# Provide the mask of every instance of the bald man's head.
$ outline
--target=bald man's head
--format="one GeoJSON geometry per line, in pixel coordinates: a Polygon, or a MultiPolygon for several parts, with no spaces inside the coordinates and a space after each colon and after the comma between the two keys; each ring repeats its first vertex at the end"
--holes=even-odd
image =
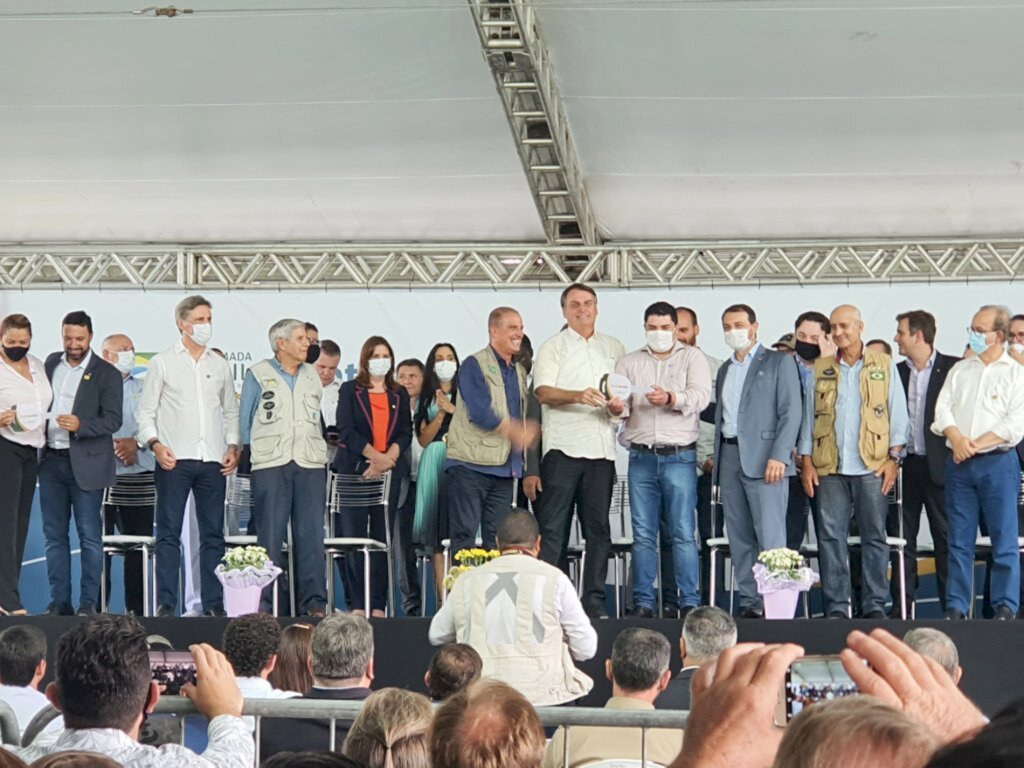
{"type": "Polygon", "coordinates": [[[860,343],[864,328],[862,317],[859,309],[853,305],[845,304],[837,307],[831,312],[830,319],[833,339],[840,350],[844,350],[860,343]]]}
{"type": "Polygon", "coordinates": [[[134,350],[134,345],[131,339],[126,334],[112,334],[103,340],[101,349],[105,353],[109,351],[115,353],[122,351],[134,350]]]}

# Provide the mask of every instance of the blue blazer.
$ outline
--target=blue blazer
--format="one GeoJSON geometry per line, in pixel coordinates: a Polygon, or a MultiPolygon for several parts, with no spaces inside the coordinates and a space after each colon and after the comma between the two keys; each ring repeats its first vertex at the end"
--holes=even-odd
{"type": "MultiPolygon", "coordinates": [[[[368,390],[357,385],[355,380],[343,382],[340,388],[336,417],[339,440],[338,450],[332,467],[337,473],[354,474],[362,473],[368,465],[368,460],[361,454],[366,446],[373,443],[372,409],[368,390]]],[[[412,435],[412,424],[408,393],[403,386],[387,393],[389,403],[388,445],[397,444],[402,455],[409,450],[412,435]]],[[[399,460],[393,470],[392,479],[398,479],[409,472],[409,462],[399,460]]]]}
{"type": "MultiPolygon", "coordinates": [[[[121,373],[94,351],[76,393],[71,413],[80,419],[80,429],[70,435],[69,456],[76,484],[84,491],[102,490],[116,481],[116,465],[112,435],[120,429],[123,417],[123,385],[121,373]]],[[[52,382],[54,372],[62,357],[63,352],[54,352],[48,356],[44,364],[47,377],[52,382]]],[[[42,456],[48,449],[44,446],[42,456]]]]}
{"type": "MultiPolygon", "coordinates": [[[[787,465],[787,476],[796,473],[794,455],[802,417],[802,402],[800,378],[795,359],[789,355],[760,346],[752,362],[743,385],[737,418],[740,460],[743,473],[749,477],[763,477],[769,459],[775,459],[787,465]]],[[[720,368],[716,382],[715,441],[713,483],[718,484],[719,457],[721,449],[723,409],[722,394],[727,373],[732,361],[731,355],[720,368]]]]}

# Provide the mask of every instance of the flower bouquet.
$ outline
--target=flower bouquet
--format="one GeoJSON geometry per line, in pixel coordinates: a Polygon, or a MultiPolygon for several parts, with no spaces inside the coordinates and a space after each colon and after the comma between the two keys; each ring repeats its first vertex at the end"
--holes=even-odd
{"type": "Polygon", "coordinates": [[[820,578],[807,564],[807,560],[798,552],[784,547],[761,552],[758,558],[758,563],[753,566],[753,573],[764,602],[765,617],[769,619],[793,619],[800,592],[808,590],[820,578]]]}
{"type": "Polygon", "coordinates": [[[275,565],[263,546],[238,546],[227,551],[215,571],[224,588],[225,611],[231,617],[258,612],[263,589],[274,582],[283,570],[275,565]]]}
{"type": "Polygon", "coordinates": [[[480,548],[462,549],[454,555],[454,559],[458,564],[451,567],[444,580],[445,593],[450,592],[456,581],[460,576],[473,568],[484,564],[501,555],[500,550],[487,550],[480,548]]]}

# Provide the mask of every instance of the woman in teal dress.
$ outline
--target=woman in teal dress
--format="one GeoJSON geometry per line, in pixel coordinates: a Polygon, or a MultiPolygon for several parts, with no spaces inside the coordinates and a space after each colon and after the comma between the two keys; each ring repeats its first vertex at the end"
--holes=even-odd
{"type": "Polygon", "coordinates": [[[414,420],[415,435],[423,449],[419,464],[416,494],[413,541],[427,551],[432,551],[438,606],[443,595],[444,563],[442,541],[448,537],[448,519],[444,480],[444,466],[446,458],[446,435],[454,412],[457,395],[457,375],[459,360],[453,345],[445,341],[434,345],[426,359],[423,385],[414,420]]]}

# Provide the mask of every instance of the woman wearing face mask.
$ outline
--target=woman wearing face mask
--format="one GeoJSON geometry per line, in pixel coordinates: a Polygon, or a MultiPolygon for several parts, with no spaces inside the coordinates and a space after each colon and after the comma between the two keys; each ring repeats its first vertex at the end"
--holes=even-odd
{"type": "Polygon", "coordinates": [[[0,324],[0,477],[0,603],[0,614],[25,615],[18,586],[37,475],[37,450],[45,444],[45,416],[52,401],[52,391],[41,360],[28,354],[33,332],[28,318],[20,314],[10,314],[0,324]]]}
{"type": "MultiPolygon", "coordinates": [[[[333,468],[339,474],[351,475],[358,474],[368,479],[376,479],[389,470],[392,474],[389,507],[396,504],[403,474],[409,471],[408,462],[399,459],[409,449],[412,433],[408,393],[394,380],[394,355],[390,343],[382,336],[371,336],[362,346],[357,377],[340,385],[337,412],[337,424],[340,440],[333,468]]],[[[384,617],[387,597],[387,567],[383,553],[371,557],[371,606],[364,606],[363,554],[350,554],[345,557],[342,575],[350,611],[365,615],[368,608],[372,616],[384,617]]],[[[346,508],[340,516],[337,527],[342,537],[366,537],[369,522],[369,537],[379,541],[386,541],[387,510],[379,506],[346,508]]]]}
{"type": "Polygon", "coordinates": [[[434,345],[427,357],[428,364],[415,418],[416,436],[424,450],[420,460],[416,494],[416,507],[413,540],[426,550],[433,550],[435,587],[439,605],[443,593],[444,567],[442,540],[448,537],[448,523],[443,484],[443,470],[447,452],[445,438],[449,428],[457,397],[457,375],[459,358],[452,344],[444,342],[434,345]]]}

